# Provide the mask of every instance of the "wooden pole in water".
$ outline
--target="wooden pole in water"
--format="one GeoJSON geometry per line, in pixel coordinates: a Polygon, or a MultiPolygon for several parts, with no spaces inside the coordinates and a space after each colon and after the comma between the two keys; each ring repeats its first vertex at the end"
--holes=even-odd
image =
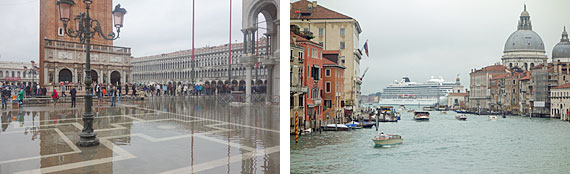
{"type": "Polygon", "coordinates": [[[296,143],[298,143],[299,132],[298,129],[299,124],[298,121],[299,123],[298,114],[296,111],[295,116],[295,131],[296,139],[296,143]]]}

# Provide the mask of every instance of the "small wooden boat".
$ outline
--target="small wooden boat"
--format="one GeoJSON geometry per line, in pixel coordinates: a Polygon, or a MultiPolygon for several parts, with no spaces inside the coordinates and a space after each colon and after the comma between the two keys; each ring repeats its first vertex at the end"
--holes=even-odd
{"type": "Polygon", "coordinates": [[[458,114],[454,117],[459,120],[465,121],[467,118],[465,114],[458,114]]]}
{"type": "Polygon", "coordinates": [[[401,136],[400,135],[396,135],[384,134],[382,133],[377,135],[372,139],[375,144],[376,147],[389,146],[403,143],[403,140],[401,136]]]}
{"type": "Polygon", "coordinates": [[[430,118],[429,114],[430,116],[430,113],[429,112],[421,111],[416,111],[418,112],[414,112],[414,119],[420,121],[428,121],[430,118]]]}
{"type": "Polygon", "coordinates": [[[493,115],[490,115],[489,118],[489,120],[494,121],[498,119],[497,116],[493,115]]]}

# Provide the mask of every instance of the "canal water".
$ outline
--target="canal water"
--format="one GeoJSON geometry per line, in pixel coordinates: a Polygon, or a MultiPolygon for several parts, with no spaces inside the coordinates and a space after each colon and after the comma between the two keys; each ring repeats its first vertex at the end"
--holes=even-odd
{"type": "Polygon", "coordinates": [[[446,114],[436,111],[431,111],[431,119],[426,122],[420,122],[413,120],[413,113],[402,112],[401,120],[396,123],[380,123],[380,131],[390,134],[400,134],[404,140],[402,144],[391,147],[375,147],[371,139],[377,133],[374,127],[370,129],[362,129],[345,132],[325,132],[299,137],[299,143],[295,144],[295,137],[291,136],[290,140],[291,150],[291,173],[568,173],[570,169],[570,123],[555,119],[537,118],[514,116],[500,117],[495,121],[489,121],[488,116],[468,115],[467,121],[460,121],[455,119],[456,112],[450,111],[446,114]]]}

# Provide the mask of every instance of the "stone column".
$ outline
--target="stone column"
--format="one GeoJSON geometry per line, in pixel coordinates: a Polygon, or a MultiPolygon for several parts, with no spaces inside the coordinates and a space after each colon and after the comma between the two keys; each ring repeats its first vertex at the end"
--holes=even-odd
{"type": "Polygon", "coordinates": [[[252,86],[251,82],[252,80],[252,69],[251,65],[247,65],[245,66],[246,70],[246,103],[251,104],[252,86]]]}
{"type": "Polygon", "coordinates": [[[52,84],[53,85],[57,84],[55,83],[59,84],[59,68],[56,67],[55,69],[54,76],[54,80],[52,84]]]}
{"type": "Polygon", "coordinates": [[[266,64],[267,69],[268,73],[267,75],[266,90],[266,103],[270,104],[272,102],[273,80],[273,71],[274,65],[272,64],[266,64]]]}
{"type": "Polygon", "coordinates": [[[77,72],[77,68],[74,68],[73,77],[72,79],[72,83],[77,83],[78,81],[78,77],[79,79],[77,72]]]}

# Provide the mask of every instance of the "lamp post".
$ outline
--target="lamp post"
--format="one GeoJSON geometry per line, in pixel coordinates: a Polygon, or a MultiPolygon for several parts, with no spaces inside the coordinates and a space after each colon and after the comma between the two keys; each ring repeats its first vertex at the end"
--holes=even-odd
{"type": "MultiPolygon", "coordinates": [[[[35,61],[32,60],[31,63],[32,65],[30,69],[28,69],[25,65],[24,68],[24,73],[27,73],[31,75],[32,77],[31,89],[33,89],[34,84],[35,86],[34,78],[37,73],[37,70],[35,70],[40,68],[36,66],[35,65],[35,61]]],[[[35,90],[33,94],[34,96],[35,94],[35,90]]]]}
{"type": "Polygon", "coordinates": [[[117,31],[116,36],[114,32],[105,35],[102,30],[99,21],[90,17],[89,10],[93,0],[82,0],[85,5],[86,12],[80,14],[73,18],[75,25],[75,29],[67,28],[67,24],[69,23],[71,14],[71,9],[75,3],[73,0],[59,0],[57,3],[59,10],[60,20],[63,21],[65,34],[73,38],[79,38],[81,44],[86,43],[86,55],[85,78],[84,82],[86,87],[85,104],[85,111],[83,114],[84,127],[80,135],[80,139],[76,144],[82,147],[87,147],[100,145],[93,128],[92,97],[92,96],[88,94],[92,89],[92,81],[90,65],[90,56],[91,38],[97,34],[106,40],[114,40],[119,38],[120,28],[123,27],[123,19],[127,11],[118,4],[112,12],[114,21],[114,25],[117,31]]]}

